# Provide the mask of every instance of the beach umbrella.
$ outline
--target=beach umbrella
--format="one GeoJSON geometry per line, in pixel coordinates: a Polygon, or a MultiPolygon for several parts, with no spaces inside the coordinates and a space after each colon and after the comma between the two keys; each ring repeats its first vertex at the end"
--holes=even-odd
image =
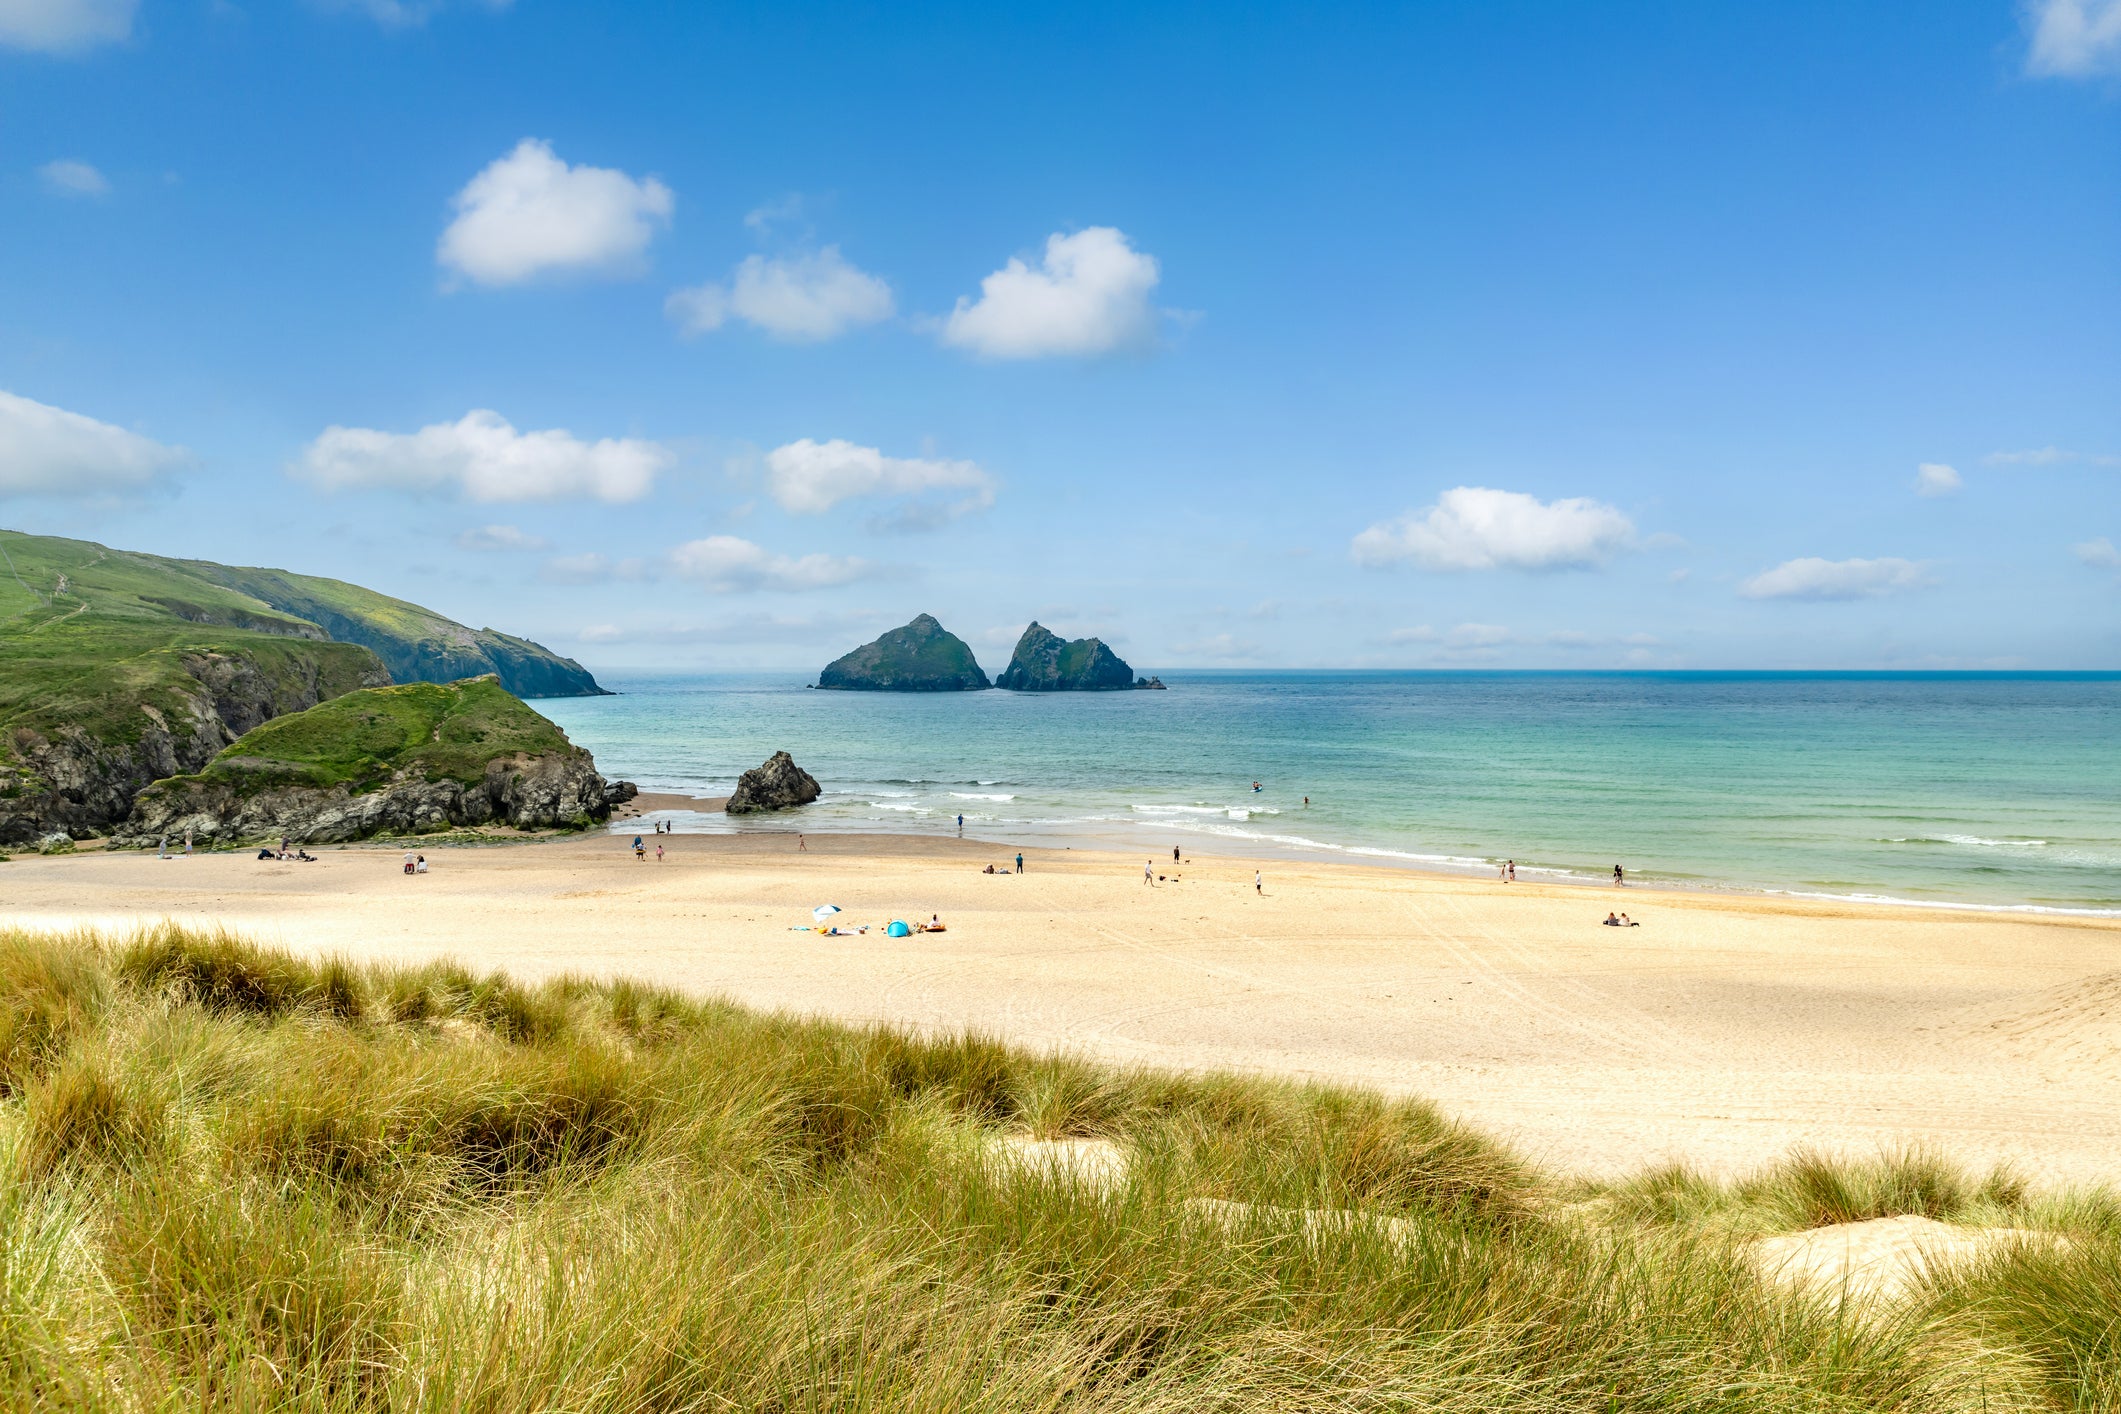
{"type": "Polygon", "coordinates": [[[837,905],[825,904],[817,907],[812,910],[813,919],[818,923],[822,923],[832,916],[842,912],[841,908],[837,905]]]}

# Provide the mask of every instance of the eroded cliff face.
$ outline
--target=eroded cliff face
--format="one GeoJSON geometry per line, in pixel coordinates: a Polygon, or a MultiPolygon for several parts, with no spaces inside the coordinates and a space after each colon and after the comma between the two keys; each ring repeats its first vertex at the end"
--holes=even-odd
{"type": "Polygon", "coordinates": [[[189,779],[163,782],[140,793],[113,842],[139,847],[188,836],[201,843],[237,843],[286,837],[301,843],[341,843],[385,834],[411,836],[447,829],[499,824],[525,829],[584,828],[609,816],[612,805],[632,795],[630,783],[604,781],[587,751],[493,760],[478,783],[403,777],[356,795],[344,784],[329,789],[286,787],[246,794],[223,782],[189,779]]]}
{"type": "Polygon", "coordinates": [[[135,732],[103,738],[72,724],[43,729],[16,727],[5,744],[12,756],[0,753],[0,845],[24,844],[56,831],[80,838],[105,834],[125,819],[138,793],[158,779],[198,770],[239,736],[275,716],[307,709],[350,690],[388,684],[388,674],[372,655],[335,644],[329,656],[294,660],[269,673],[243,654],[211,651],[184,652],[180,659],[191,688],[180,690],[162,706],[141,702],[135,732]]]}

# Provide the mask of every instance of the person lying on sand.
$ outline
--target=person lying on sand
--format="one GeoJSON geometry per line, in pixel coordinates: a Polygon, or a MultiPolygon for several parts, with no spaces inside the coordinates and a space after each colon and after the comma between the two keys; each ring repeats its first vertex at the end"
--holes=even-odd
{"type": "Polygon", "coordinates": [[[1628,927],[1636,927],[1640,926],[1638,922],[1631,920],[1625,913],[1619,914],[1619,926],[1628,927]]]}
{"type": "Polygon", "coordinates": [[[1609,912],[1607,919],[1603,920],[1603,926],[1622,926],[1620,919],[1616,914],[1609,912]]]}

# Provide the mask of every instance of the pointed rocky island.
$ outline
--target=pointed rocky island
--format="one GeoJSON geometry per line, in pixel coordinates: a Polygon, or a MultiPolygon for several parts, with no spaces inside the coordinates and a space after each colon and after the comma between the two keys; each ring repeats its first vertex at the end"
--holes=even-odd
{"type": "Polygon", "coordinates": [[[933,616],[925,614],[834,661],[821,672],[817,687],[827,689],[914,692],[986,690],[993,685],[978,664],[968,644],[946,630],[933,616]]]}
{"type": "Polygon", "coordinates": [[[1019,639],[1009,666],[996,681],[996,686],[1007,690],[1033,692],[1117,690],[1135,688],[1163,688],[1160,679],[1137,679],[1131,667],[1098,638],[1065,640],[1033,620],[1019,639]]]}

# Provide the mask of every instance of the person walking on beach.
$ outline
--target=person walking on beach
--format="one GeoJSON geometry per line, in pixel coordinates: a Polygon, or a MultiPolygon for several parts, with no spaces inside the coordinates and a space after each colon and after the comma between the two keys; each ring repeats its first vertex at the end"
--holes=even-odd
{"type": "Polygon", "coordinates": [[[1263,880],[1261,871],[1255,869],[1255,891],[1257,895],[1263,896],[1263,880]]]}
{"type": "Polygon", "coordinates": [[[158,859],[166,859],[170,857],[168,851],[168,838],[166,834],[161,836],[158,845],[158,859]]]}
{"type": "Polygon", "coordinates": [[[1144,869],[1144,884],[1154,888],[1153,860],[1145,860],[1144,869]]]}
{"type": "Polygon", "coordinates": [[[1515,869],[1514,858],[1506,862],[1505,870],[1506,872],[1506,882],[1515,883],[1515,869]]]}
{"type": "Polygon", "coordinates": [[[664,858],[664,846],[660,841],[656,847],[656,858],[660,864],[664,858]]]}
{"type": "Polygon", "coordinates": [[[957,830],[961,836],[964,824],[964,815],[960,812],[956,818],[957,830]]]}
{"type": "Polygon", "coordinates": [[[1172,853],[1173,864],[1180,863],[1180,848],[1174,845],[1172,853]]]}
{"type": "Polygon", "coordinates": [[[800,852],[807,852],[807,843],[803,834],[798,831],[798,847],[800,852]]]}
{"type": "Polygon", "coordinates": [[[1015,872],[1020,875],[1024,872],[1024,857],[1020,850],[1015,854],[1015,872]]]}
{"type": "Polygon", "coordinates": [[[1622,866],[1616,863],[1613,869],[1613,882],[1616,887],[1624,886],[1624,871],[1622,866]]]}

